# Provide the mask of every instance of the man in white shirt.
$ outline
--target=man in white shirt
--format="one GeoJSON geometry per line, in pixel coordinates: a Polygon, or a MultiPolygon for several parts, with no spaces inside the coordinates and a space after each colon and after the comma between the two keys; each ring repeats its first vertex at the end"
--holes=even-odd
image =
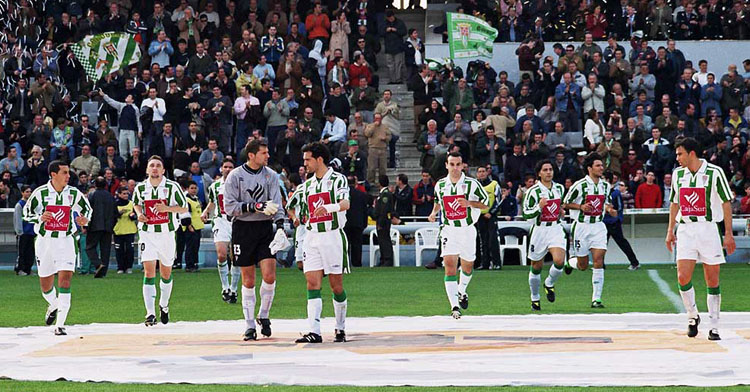
{"type": "Polygon", "coordinates": [[[343,120],[335,116],[336,115],[329,111],[325,115],[327,120],[324,126],[323,131],[321,136],[322,140],[321,140],[329,149],[332,153],[340,150],[341,144],[346,141],[346,125],[343,120]]]}
{"type": "Polygon", "coordinates": [[[150,146],[150,141],[153,136],[161,134],[164,121],[164,117],[166,113],[166,106],[165,101],[161,98],[157,97],[157,92],[156,87],[150,87],[148,91],[148,97],[142,101],[140,110],[142,116],[150,108],[152,112],[152,123],[150,129],[146,129],[146,136],[144,139],[144,148],[147,152],[150,146]]]}
{"type": "Polygon", "coordinates": [[[235,116],[237,117],[237,128],[235,144],[235,150],[238,151],[242,149],[246,145],[248,137],[252,134],[252,130],[249,124],[253,121],[253,112],[256,116],[260,114],[260,101],[255,97],[251,95],[251,85],[244,85],[241,90],[241,94],[235,101],[233,107],[235,116]]]}

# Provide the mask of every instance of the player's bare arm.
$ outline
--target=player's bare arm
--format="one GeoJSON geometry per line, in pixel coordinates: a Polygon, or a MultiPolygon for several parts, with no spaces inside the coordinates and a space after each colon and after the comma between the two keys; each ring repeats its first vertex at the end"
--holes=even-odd
{"type": "Polygon", "coordinates": [[[163,213],[165,212],[170,213],[177,213],[177,214],[189,212],[187,207],[175,206],[167,206],[166,204],[162,203],[157,203],[159,204],[155,204],[155,208],[158,212],[163,213]]]}
{"type": "Polygon", "coordinates": [[[731,203],[727,201],[727,202],[722,203],[722,207],[724,215],[724,221],[725,233],[723,242],[723,246],[729,256],[736,250],[736,246],[735,241],[733,236],[732,223],[732,218],[731,203]]]}
{"type": "Polygon", "coordinates": [[[145,223],[148,221],[147,217],[143,214],[143,210],[141,206],[137,205],[134,205],[134,210],[136,214],[138,222],[145,223]]]}
{"type": "Polygon", "coordinates": [[[466,199],[458,199],[458,202],[460,206],[465,208],[468,207],[480,209],[485,209],[490,207],[488,206],[483,203],[479,201],[470,201],[466,199]]]}
{"type": "Polygon", "coordinates": [[[676,243],[676,237],[674,231],[676,217],[679,210],[679,203],[670,203],[670,209],[668,227],[665,241],[668,251],[672,252],[676,243]]]}
{"type": "Polygon", "coordinates": [[[433,209],[433,210],[429,216],[428,217],[428,221],[431,222],[435,222],[436,220],[436,216],[438,212],[440,209],[440,205],[437,203],[435,203],[433,209]]]}
{"type": "Polygon", "coordinates": [[[349,200],[342,200],[337,203],[333,203],[328,205],[324,205],[317,208],[316,209],[313,214],[314,217],[318,217],[323,216],[330,213],[344,211],[349,210],[350,206],[349,200]]]}

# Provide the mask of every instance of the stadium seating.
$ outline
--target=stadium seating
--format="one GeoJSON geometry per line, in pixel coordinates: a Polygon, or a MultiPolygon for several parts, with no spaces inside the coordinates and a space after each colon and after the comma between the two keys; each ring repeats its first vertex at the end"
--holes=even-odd
{"type": "MultiPolygon", "coordinates": [[[[392,227],[390,231],[391,241],[393,245],[394,258],[393,262],[395,267],[400,267],[400,236],[399,232],[392,227]]],[[[376,254],[379,250],[379,245],[377,244],[376,237],[377,236],[376,231],[370,231],[369,242],[369,256],[370,267],[375,267],[375,258],[376,254]]]]}
{"type": "Polygon", "coordinates": [[[422,250],[439,250],[439,228],[420,228],[415,233],[415,258],[417,267],[422,266],[422,250]]]}

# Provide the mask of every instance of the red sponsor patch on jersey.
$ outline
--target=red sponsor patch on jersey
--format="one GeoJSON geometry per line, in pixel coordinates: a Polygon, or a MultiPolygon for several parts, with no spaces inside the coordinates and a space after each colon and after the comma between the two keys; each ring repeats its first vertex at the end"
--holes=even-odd
{"type": "Polygon", "coordinates": [[[45,208],[45,212],[50,212],[52,215],[52,219],[44,223],[44,229],[47,231],[67,231],[70,223],[71,211],[71,206],[47,205],[45,208]]]}
{"type": "Polygon", "coordinates": [[[591,205],[592,209],[589,213],[584,212],[584,215],[589,216],[600,216],[603,212],[605,201],[605,195],[587,195],[585,199],[585,203],[591,205]]]}
{"type": "Polygon", "coordinates": [[[309,222],[313,224],[323,222],[332,221],[334,216],[330,213],[320,216],[313,216],[316,209],[323,206],[331,203],[330,193],[326,192],[322,192],[320,193],[312,194],[308,196],[307,200],[310,213],[309,222]]]}
{"type": "Polygon", "coordinates": [[[462,207],[459,203],[459,199],[465,199],[465,195],[455,195],[451,196],[443,196],[443,206],[445,213],[446,218],[450,220],[465,219],[468,215],[466,207],[462,207]]]}
{"type": "Polygon", "coordinates": [[[680,211],[682,216],[691,216],[702,217],[706,215],[706,191],[704,188],[694,187],[685,187],[680,188],[679,197],[679,201],[680,211]]]}
{"type": "Polygon", "coordinates": [[[224,202],[224,196],[221,194],[219,194],[218,197],[218,202],[219,210],[222,215],[225,215],[224,202]]]}
{"type": "Polygon", "coordinates": [[[156,210],[156,204],[167,204],[165,199],[156,199],[154,200],[145,200],[145,215],[147,219],[147,224],[163,224],[169,222],[169,218],[168,213],[164,212],[160,213],[156,210]]]}
{"type": "Polygon", "coordinates": [[[541,220],[544,222],[554,222],[558,220],[561,210],[561,199],[550,199],[542,210],[541,213],[541,220]]]}

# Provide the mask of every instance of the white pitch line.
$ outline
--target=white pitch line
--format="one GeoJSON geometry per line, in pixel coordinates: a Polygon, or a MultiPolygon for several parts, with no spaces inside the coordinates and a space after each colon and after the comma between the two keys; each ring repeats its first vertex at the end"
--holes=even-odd
{"type": "Polygon", "coordinates": [[[650,278],[657,286],[661,292],[673,305],[677,311],[681,313],[686,313],[683,305],[682,300],[679,296],[672,291],[668,283],[660,277],[657,270],[649,269],[648,274],[650,278]]]}

